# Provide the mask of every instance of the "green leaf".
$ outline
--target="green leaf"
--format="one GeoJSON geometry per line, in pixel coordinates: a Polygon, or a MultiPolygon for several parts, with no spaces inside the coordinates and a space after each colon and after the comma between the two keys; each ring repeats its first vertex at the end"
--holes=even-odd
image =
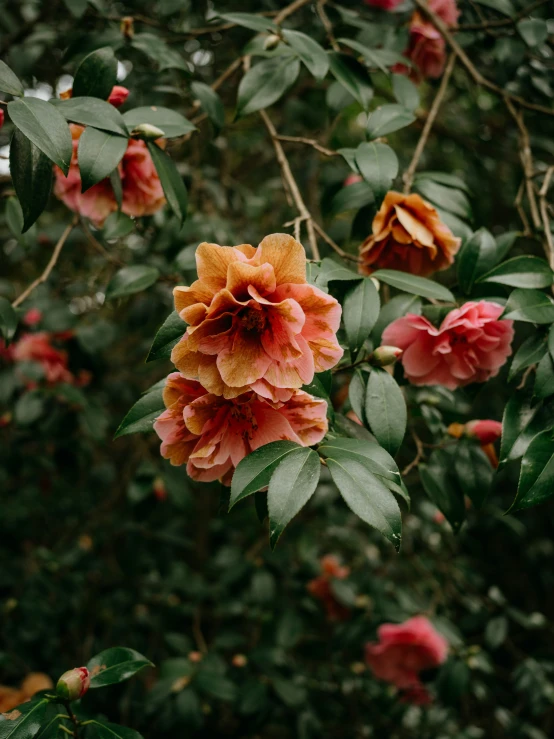
{"type": "Polygon", "coordinates": [[[547,344],[545,338],[538,333],[534,333],[523,342],[517,351],[512,361],[507,381],[511,381],[517,373],[533,364],[538,363],[543,357],[547,350],[547,344]]]}
{"type": "Polygon", "coordinates": [[[170,358],[172,349],[182,337],[186,329],[186,325],[175,310],[173,311],[164,322],[157,332],[147,357],[146,362],[170,358]]]}
{"type": "Polygon", "coordinates": [[[509,17],[513,17],[516,13],[515,8],[510,0],[475,0],[476,3],[492,9],[500,13],[509,17]]]}
{"type": "Polygon", "coordinates": [[[150,666],[154,666],[152,662],[135,650],[123,647],[114,647],[105,650],[96,655],[88,662],[87,667],[91,675],[90,688],[94,689],[123,682],[131,677],[144,668],[150,666]]]}
{"type": "Polygon", "coordinates": [[[191,82],[191,89],[193,94],[199,101],[203,109],[217,129],[221,129],[225,123],[225,113],[223,104],[217,92],[208,85],[202,82],[191,82]]]}
{"type": "Polygon", "coordinates": [[[165,383],[165,378],[161,387],[159,383],[148,391],[133,405],[124,418],[118,428],[114,436],[115,439],[121,436],[135,433],[151,431],[154,422],[165,409],[165,405],[163,399],[163,391],[165,383]]]}
{"type": "Polygon", "coordinates": [[[309,448],[299,448],[290,453],[282,460],[273,473],[269,485],[267,499],[269,515],[270,544],[272,549],[276,546],[277,542],[286,526],[308,501],[315,491],[319,480],[321,466],[318,454],[309,448]]]}
{"type": "Polygon", "coordinates": [[[285,29],[281,32],[284,39],[296,53],[307,68],[314,77],[319,80],[323,79],[327,74],[329,70],[329,59],[328,55],[325,51],[314,39],[302,32],[285,29]]]}
{"type": "Polygon", "coordinates": [[[114,169],[110,175],[110,181],[114,195],[119,211],[120,213],[121,211],[123,197],[123,193],[121,177],[118,169],[114,169]]]}
{"type": "Polygon", "coordinates": [[[546,429],[533,438],[523,456],[517,493],[514,501],[509,511],[525,509],[539,504],[551,498],[554,494],[554,437],[552,429],[546,429]]]}
{"type": "Polygon", "coordinates": [[[0,297],[0,334],[5,340],[7,346],[10,343],[15,333],[18,323],[18,314],[7,299],[1,296],[0,297]]]}
{"type": "Polygon", "coordinates": [[[351,510],[366,523],[380,531],[388,539],[392,542],[397,550],[400,548],[401,536],[401,517],[400,510],[394,496],[390,491],[373,473],[369,465],[363,460],[344,458],[339,461],[328,457],[327,464],[330,473],[341,495],[351,510]]]}
{"type": "Polygon", "coordinates": [[[506,256],[513,246],[515,242],[521,235],[521,233],[516,231],[512,231],[510,232],[506,232],[496,237],[496,262],[501,261],[506,256]]]}
{"type": "Polygon", "coordinates": [[[225,701],[234,701],[237,694],[237,688],[231,680],[215,670],[207,669],[201,669],[196,676],[194,683],[201,691],[214,698],[225,701]]]}
{"type": "MultiPolygon", "coordinates": [[[[12,196],[12,197],[7,198],[5,214],[6,223],[11,233],[19,240],[22,235],[23,226],[24,222],[24,218],[21,204],[17,197],[12,196]]],[[[49,159],[48,162],[49,169],[53,169],[49,159]]]]}
{"type": "Polygon", "coordinates": [[[340,189],[334,196],[329,209],[330,215],[335,215],[350,210],[358,210],[363,207],[374,202],[375,199],[374,192],[366,182],[356,182],[340,189]]]}
{"type": "Polygon", "coordinates": [[[458,280],[461,290],[468,296],[471,292],[473,285],[479,276],[484,274],[492,268],[496,261],[495,257],[497,249],[496,243],[492,235],[487,229],[481,228],[465,241],[456,259],[458,280]]]}
{"type": "Polygon", "coordinates": [[[136,33],[133,38],[131,43],[132,47],[139,50],[156,63],[158,72],[160,72],[166,69],[179,69],[188,74],[190,71],[186,61],[179,52],[173,49],[164,41],[162,37],[152,33],[136,33]]]}
{"type": "Polygon", "coordinates": [[[169,206],[178,219],[182,223],[186,220],[188,201],[187,190],[174,162],[169,156],[153,142],[149,141],[147,145],[157,172],[166,198],[169,206]]]}
{"type": "Polygon", "coordinates": [[[18,705],[17,710],[20,714],[17,718],[13,719],[6,718],[5,714],[0,714],[0,739],[32,739],[37,735],[41,728],[44,716],[49,703],[48,699],[41,699],[18,705]]]}
{"type": "Polygon", "coordinates": [[[380,444],[392,455],[396,454],[401,444],[405,434],[407,421],[407,413],[405,400],[401,390],[395,380],[386,370],[379,368],[373,368],[370,374],[367,385],[365,404],[366,417],[370,428],[380,444]]]}
{"type": "Polygon", "coordinates": [[[24,93],[23,85],[15,74],[5,62],[0,60],[0,91],[4,92],[16,97],[23,97],[24,93]]]}
{"type": "Polygon", "coordinates": [[[29,97],[15,100],[8,104],[8,111],[12,121],[17,128],[52,161],[60,167],[67,177],[73,151],[71,134],[67,122],[54,105],[37,98],[29,97]]]}
{"type": "Polygon", "coordinates": [[[418,468],[421,481],[427,494],[443,514],[450,524],[453,530],[457,533],[465,520],[466,514],[464,494],[459,484],[458,478],[453,473],[455,466],[455,451],[451,448],[434,450],[427,464],[420,464],[418,468]]]}
{"type": "Polygon", "coordinates": [[[396,131],[409,125],[415,120],[415,116],[413,112],[398,104],[390,104],[381,106],[371,113],[367,122],[367,131],[370,138],[374,139],[396,131]]]}
{"type": "Polygon", "coordinates": [[[42,393],[37,390],[32,390],[25,393],[19,397],[15,405],[14,412],[14,417],[17,424],[23,426],[33,424],[43,414],[45,406],[45,399],[42,393]]]}
{"type": "Polygon", "coordinates": [[[23,219],[22,232],[26,232],[34,223],[46,207],[50,194],[53,174],[51,160],[20,131],[16,129],[13,136],[10,147],[10,170],[15,191],[22,209],[23,219]]]}
{"type": "Polygon", "coordinates": [[[553,395],[554,395],[554,364],[552,358],[549,353],[546,353],[539,363],[537,369],[534,387],[534,396],[540,399],[544,399],[553,395]]]}
{"type": "Polygon", "coordinates": [[[278,29],[271,19],[261,16],[249,13],[234,12],[232,13],[217,13],[219,17],[231,23],[259,32],[271,31],[276,32],[278,29]]]}
{"type": "Polygon", "coordinates": [[[88,7],[88,0],[64,0],[65,5],[73,16],[73,17],[78,19],[82,17],[86,11],[88,7]]]}
{"type": "Polygon", "coordinates": [[[384,74],[388,74],[388,68],[399,62],[410,67],[411,63],[405,56],[400,56],[397,52],[387,49],[380,49],[370,48],[359,42],[351,39],[343,38],[339,38],[338,41],[358,52],[366,61],[369,65],[380,69],[384,74]]]}
{"type": "Polygon", "coordinates": [[[128,138],[128,133],[123,116],[115,107],[105,101],[95,97],[87,97],[86,96],[64,100],[53,100],[51,104],[69,121],[111,132],[128,138]]]}
{"type": "Polygon", "coordinates": [[[420,97],[418,89],[408,77],[402,74],[392,74],[392,86],[394,95],[399,104],[400,104],[407,110],[415,111],[420,103],[420,97]]]}
{"type": "Polygon", "coordinates": [[[103,225],[103,234],[105,239],[109,240],[121,238],[127,235],[134,230],[135,224],[134,220],[120,211],[114,212],[109,215],[103,225]]]}
{"type": "Polygon", "coordinates": [[[204,719],[201,702],[196,692],[190,688],[185,688],[184,690],[180,690],[175,699],[175,710],[178,716],[185,724],[190,729],[197,729],[202,726],[204,719]]]}
{"type": "Polygon", "coordinates": [[[351,352],[357,352],[368,337],[379,315],[380,307],[380,301],[378,292],[371,278],[366,277],[351,288],[345,295],[343,307],[343,319],[349,346],[351,352]]]}
{"type": "Polygon", "coordinates": [[[514,393],[509,399],[504,410],[502,425],[502,432],[500,456],[501,465],[509,459],[518,439],[522,434],[529,423],[533,418],[536,413],[537,408],[532,407],[529,393],[525,391],[520,391],[514,393]]]}
{"type": "Polygon", "coordinates": [[[275,469],[285,457],[295,450],[302,448],[293,441],[277,441],[263,446],[256,450],[239,462],[232,479],[230,502],[229,509],[233,507],[237,502],[267,486],[275,469]]]}
{"type": "Polygon", "coordinates": [[[310,394],[323,399],[329,402],[329,398],[332,386],[332,374],[330,370],[329,370],[315,374],[312,382],[302,387],[302,390],[310,394]]]}
{"type": "MultiPolygon", "coordinates": [[[[87,732],[87,736],[95,737],[98,739],[142,739],[141,735],[136,731],[130,728],[111,723],[102,723],[96,720],[92,720],[86,724],[87,732]]],[[[60,739],[67,734],[61,735],[60,733],[60,739]]]]}
{"type": "Polygon", "coordinates": [[[418,192],[425,198],[437,207],[464,220],[471,221],[472,217],[472,210],[468,199],[466,195],[461,189],[441,184],[427,174],[422,174],[414,179],[414,190],[418,192]]]}
{"type": "Polygon", "coordinates": [[[322,260],[319,273],[316,279],[316,283],[318,287],[326,289],[329,282],[336,281],[361,281],[363,277],[343,266],[334,260],[326,257],[322,260]]]}
{"type": "Polygon", "coordinates": [[[121,136],[102,131],[89,126],[83,132],[79,139],[78,148],[78,163],[82,181],[82,192],[86,192],[91,187],[107,177],[116,168],[126,152],[128,143],[127,139],[121,136]]]}
{"type": "Polygon", "coordinates": [[[527,45],[530,47],[540,46],[545,43],[548,38],[549,33],[547,21],[543,19],[535,18],[527,18],[517,22],[517,28],[521,36],[527,45]]]}
{"type": "Polygon", "coordinates": [[[286,706],[293,708],[298,708],[306,704],[307,696],[306,689],[291,680],[286,680],[275,676],[272,680],[272,686],[276,694],[286,706]]]}
{"type": "Polygon", "coordinates": [[[397,157],[394,151],[386,144],[379,142],[363,142],[357,148],[355,152],[355,159],[357,167],[364,178],[371,188],[376,198],[383,196],[391,187],[393,180],[397,177],[399,165],[397,157]]]}
{"type": "Polygon", "coordinates": [[[470,439],[460,439],[455,447],[454,467],[460,487],[465,495],[469,497],[476,508],[481,507],[491,487],[494,474],[494,470],[489,459],[477,443],[470,439]]]}
{"type": "Polygon", "coordinates": [[[171,109],[160,106],[144,106],[129,110],[122,115],[123,119],[127,127],[130,131],[142,124],[149,124],[163,131],[165,138],[173,138],[182,136],[198,129],[187,119],[179,113],[171,109]]]}
{"type": "Polygon", "coordinates": [[[403,293],[394,297],[382,306],[378,320],[372,332],[372,339],[375,346],[379,346],[382,333],[386,327],[396,319],[409,313],[420,315],[422,310],[422,303],[419,297],[409,294],[403,293]]]}
{"type": "Polygon", "coordinates": [[[88,96],[107,100],[117,80],[117,60],[111,47],[104,47],[94,51],[85,57],[76,70],[75,77],[73,82],[72,97],[88,96]]]}
{"type": "Polygon", "coordinates": [[[106,291],[106,299],[112,299],[127,296],[145,290],[156,282],[159,276],[159,270],[155,267],[144,265],[133,265],[135,266],[125,267],[118,270],[110,281],[106,291]]]}
{"type": "MultiPolygon", "coordinates": [[[[367,440],[346,438],[337,438],[323,442],[318,451],[326,457],[330,457],[338,461],[344,458],[356,459],[363,462],[380,481],[395,492],[399,492],[402,487],[402,479],[396,463],[391,455],[382,447],[375,443],[367,440]]],[[[404,496],[403,492],[399,493],[404,496]]]]}
{"type": "Polygon", "coordinates": [[[554,302],[549,296],[535,289],[524,289],[518,288],[511,293],[505,307],[506,308],[501,318],[540,324],[548,324],[554,322],[554,302]]]}
{"type": "Polygon", "coordinates": [[[295,82],[300,70],[300,65],[298,59],[287,57],[276,57],[261,61],[250,69],[241,80],[238,91],[236,118],[242,117],[270,106],[278,100],[295,82]]]}
{"type": "Polygon", "coordinates": [[[519,256],[508,260],[494,268],[477,280],[477,282],[491,282],[521,288],[543,288],[548,287],[552,284],[554,276],[547,262],[543,259],[532,256],[519,256]]]}
{"type": "Polygon", "coordinates": [[[363,109],[367,111],[373,97],[374,93],[368,73],[364,66],[358,62],[355,58],[350,55],[335,52],[329,53],[330,69],[331,73],[340,84],[359,102],[363,109]]]}
{"type": "Polygon", "coordinates": [[[381,281],[405,292],[428,298],[442,300],[450,302],[456,302],[453,294],[445,287],[431,280],[407,273],[395,270],[384,269],[375,271],[372,276],[381,281]]]}
{"type": "Polygon", "coordinates": [[[356,415],[364,425],[368,425],[365,416],[365,405],[366,383],[364,378],[364,374],[360,369],[356,369],[354,372],[349,385],[348,392],[348,397],[353,410],[356,415]]]}

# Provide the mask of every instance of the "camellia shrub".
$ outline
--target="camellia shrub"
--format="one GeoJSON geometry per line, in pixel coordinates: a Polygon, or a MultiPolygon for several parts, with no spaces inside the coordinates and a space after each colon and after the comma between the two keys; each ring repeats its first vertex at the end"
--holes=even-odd
{"type": "Polygon", "coordinates": [[[0,21],[0,159],[2,258],[0,281],[0,422],[1,546],[0,739],[220,737],[549,738],[554,730],[553,496],[554,492],[554,157],[554,9],[548,0],[313,0],[205,3],[188,0],[27,0],[6,3],[0,21]]]}

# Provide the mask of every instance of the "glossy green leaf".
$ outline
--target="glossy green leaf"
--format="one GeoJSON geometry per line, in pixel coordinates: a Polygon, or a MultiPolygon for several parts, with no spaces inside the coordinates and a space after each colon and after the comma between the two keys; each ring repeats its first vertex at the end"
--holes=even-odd
{"type": "Polygon", "coordinates": [[[394,297],[382,306],[378,319],[372,332],[372,339],[376,347],[380,344],[381,335],[386,327],[395,320],[400,317],[410,313],[416,315],[420,315],[422,310],[422,302],[419,297],[411,294],[402,293],[394,297]]]}
{"type": "Polygon", "coordinates": [[[491,487],[494,474],[494,470],[489,459],[477,443],[470,439],[460,439],[455,447],[454,466],[459,485],[464,494],[469,497],[476,509],[481,507],[491,487]]]}
{"type": "MultiPolygon", "coordinates": [[[[18,240],[21,238],[24,224],[24,218],[21,204],[16,196],[7,197],[5,214],[6,223],[12,235],[18,240]]],[[[52,165],[48,159],[49,167],[52,170],[52,165]]]]}
{"type": "Polygon", "coordinates": [[[159,276],[159,272],[157,268],[145,265],[133,265],[135,266],[125,267],[118,270],[110,281],[106,290],[106,299],[119,298],[140,292],[146,289],[155,283],[159,276]]]}
{"type": "Polygon", "coordinates": [[[96,655],[86,664],[91,675],[90,688],[94,689],[120,683],[128,679],[146,667],[153,666],[152,662],[135,650],[123,647],[114,647],[105,650],[96,655]]]}
{"type": "Polygon", "coordinates": [[[29,97],[16,99],[8,104],[8,112],[14,125],[39,149],[67,175],[71,161],[73,148],[69,127],[65,119],[53,105],[38,98],[29,97]]]}
{"type": "Polygon", "coordinates": [[[476,280],[482,275],[490,270],[494,265],[496,261],[495,257],[497,248],[494,238],[487,229],[481,228],[465,241],[456,259],[458,280],[461,290],[467,295],[469,295],[476,280]]]}
{"type": "Polygon", "coordinates": [[[234,474],[231,487],[230,509],[239,501],[265,487],[269,484],[272,474],[282,460],[294,451],[300,448],[294,441],[277,441],[263,446],[256,450],[239,462],[234,474]]]}
{"type": "Polygon", "coordinates": [[[162,385],[159,382],[148,391],[133,405],[124,418],[118,428],[114,436],[114,439],[124,435],[143,432],[150,432],[154,422],[165,409],[165,405],[163,399],[163,391],[165,383],[165,378],[162,385]]]}
{"type": "Polygon", "coordinates": [[[547,343],[544,336],[538,333],[534,333],[525,340],[518,349],[512,360],[508,377],[509,381],[513,379],[517,373],[533,364],[539,363],[547,351],[547,343]]]}
{"type": "Polygon", "coordinates": [[[554,395],[554,363],[549,353],[546,353],[539,362],[535,377],[534,391],[534,396],[540,399],[544,399],[554,395]]]}
{"type": "Polygon", "coordinates": [[[423,181],[431,181],[445,186],[449,188],[456,189],[466,192],[467,194],[471,194],[468,186],[462,178],[449,172],[435,171],[427,170],[416,173],[414,182],[423,181]]]}
{"type": "Polygon", "coordinates": [[[374,94],[373,88],[368,74],[366,68],[350,55],[335,52],[329,53],[330,69],[331,73],[340,84],[357,100],[364,110],[368,110],[370,104],[374,94]]]}
{"type": "Polygon", "coordinates": [[[273,473],[269,485],[267,499],[269,518],[270,544],[273,549],[284,529],[308,501],[315,491],[320,477],[321,464],[317,453],[308,448],[299,448],[290,453],[282,460],[273,473]]]}
{"type": "Polygon", "coordinates": [[[191,82],[191,90],[193,94],[199,101],[202,108],[217,129],[221,129],[225,123],[225,113],[222,101],[217,92],[208,85],[202,82],[191,82]]]}
{"type": "Polygon", "coordinates": [[[394,132],[411,124],[416,119],[413,111],[409,110],[398,104],[389,104],[379,107],[368,116],[367,131],[370,138],[375,139],[394,132]]]}
{"type": "Polygon", "coordinates": [[[332,372],[329,370],[315,374],[312,382],[302,387],[302,389],[310,394],[328,401],[331,392],[332,384],[332,372]]]}
{"type": "Polygon", "coordinates": [[[353,286],[345,295],[342,314],[350,351],[357,352],[368,337],[379,315],[380,301],[378,292],[371,278],[367,277],[353,286]]]}
{"type": "Polygon", "coordinates": [[[466,514],[464,495],[459,483],[457,475],[453,474],[455,467],[455,451],[451,448],[434,450],[429,459],[428,463],[419,465],[418,469],[423,486],[427,494],[443,514],[451,526],[454,532],[458,532],[465,520],[466,514]]]}
{"type": "Polygon", "coordinates": [[[531,399],[529,393],[524,390],[515,392],[509,399],[504,410],[502,425],[502,432],[500,458],[501,463],[507,461],[518,438],[522,433],[535,414],[537,409],[531,405],[531,399]]]}
{"type": "Polygon", "coordinates": [[[551,428],[541,432],[532,439],[523,457],[517,493],[510,510],[520,510],[540,504],[551,498],[554,494],[554,434],[551,428]]]}
{"type": "Polygon", "coordinates": [[[24,93],[24,89],[22,84],[18,78],[8,65],[3,61],[0,60],[0,91],[16,97],[23,97],[24,93]]]}
{"type": "Polygon", "coordinates": [[[333,479],[343,498],[351,510],[366,523],[380,531],[399,550],[401,541],[401,516],[397,501],[391,492],[373,473],[369,465],[363,460],[342,457],[340,462],[333,458],[327,458],[327,465],[333,479]]]}
{"type": "Polygon", "coordinates": [[[129,135],[122,115],[115,107],[105,101],[95,97],[84,96],[65,100],[53,100],[52,104],[60,114],[64,116],[66,120],[84,125],[93,127],[126,137],[129,135]]]}
{"type": "Polygon", "coordinates": [[[182,53],[170,47],[161,36],[153,33],[144,32],[142,33],[135,33],[131,42],[132,47],[140,51],[150,59],[154,61],[157,67],[157,71],[160,72],[166,69],[178,69],[189,75],[190,70],[186,60],[183,57],[182,53]]]}
{"type": "Polygon", "coordinates": [[[543,288],[548,287],[554,282],[554,275],[547,262],[543,259],[532,256],[520,256],[507,260],[488,272],[477,280],[479,282],[491,282],[521,288],[543,288]]]}
{"type": "Polygon", "coordinates": [[[376,198],[383,196],[391,187],[393,180],[397,177],[399,165],[397,157],[394,151],[387,145],[380,142],[363,142],[357,148],[355,152],[355,159],[357,167],[364,178],[371,188],[376,198]]]}
{"type": "Polygon", "coordinates": [[[186,329],[186,325],[175,310],[173,311],[164,322],[156,334],[148,355],[146,359],[146,362],[169,358],[173,348],[182,337],[186,329]]]}
{"type": "Polygon", "coordinates": [[[549,33],[547,21],[541,18],[526,18],[521,20],[517,24],[517,29],[523,39],[528,46],[532,48],[544,44],[548,38],[549,33]]]}
{"type": "Polygon", "coordinates": [[[0,334],[6,342],[6,345],[9,344],[15,333],[18,323],[18,317],[17,313],[8,300],[0,295],[0,334]]]}
{"type": "Polygon", "coordinates": [[[135,221],[125,214],[120,211],[110,214],[104,223],[103,228],[103,234],[105,239],[109,240],[121,238],[127,235],[133,231],[135,227],[135,221]]]}
{"type": "Polygon", "coordinates": [[[326,289],[329,282],[336,281],[359,281],[363,279],[362,276],[343,266],[333,259],[327,257],[322,260],[320,270],[316,279],[317,286],[326,289]]]}
{"type": "Polygon", "coordinates": [[[282,34],[284,39],[292,48],[313,76],[319,80],[323,79],[326,75],[329,69],[329,59],[328,55],[325,51],[314,39],[302,32],[288,29],[283,29],[282,34]]]}
{"type": "Polygon", "coordinates": [[[127,139],[122,136],[99,130],[89,126],[84,130],[79,139],[78,150],[78,163],[82,181],[82,192],[86,191],[93,186],[110,175],[113,170],[117,168],[127,149],[127,139]]]}
{"type": "Polygon", "coordinates": [[[348,396],[352,409],[362,423],[367,424],[365,416],[365,405],[366,383],[365,378],[368,376],[359,369],[356,369],[353,374],[349,385],[348,396]]]}
{"type": "Polygon", "coordinates": [[[392,376],[385,369],[375,368],[371,371],[367,384],[365,406],[366,417],[370,428],[380,444],[392,455],[396,454],[401,444],[405,434],[407,421],[407,412],[405,400],[401,390],[392,376]]]}
{"type": "Polygon", "coordinates": [[[409,78],[403,74],[392,74],[392,86],[394,95],[399,104],[401,104],[405,109],[415,111],[418,107],[420,103],[420,97],[418,89],[414,83],[409,78]]]}
{"type": "Polygon", "coordinates": [[[236,117],[242,117],[271,106],[293,85],[297,78],[300,70],[300,64],[298,59],[287,57],[276,57],[261,61],[250,69],[244,76],[239,84],[236,117]]]}
{"type": "Polygon", "coordinates": [[[93,719],[89,724],[87,721],[87,736],[99,739],[142,739],[141,735],[136,731],[130,728],[111,723],[101,722],[93,719]]]}
{"type": "Polygon", "coordinates": [[[453,294],[445,287],[431,280],[407,273],[394,270],[384,269],[375,271],[372,276],[380,281],[390,285],[404,292],[411,293],[423,297],[447,301],[450,302],[455,302],[453,294]]]}
{"type": "Polygon", "coordinates": [[[183,136],[197,129],[191,122],[178,112],[168,108],[160,106],[144,106],[129,110],[123,114],[123,119],[127,127],[130,131],[141,124],[149,124],[163,131],[165,138],[173,138],[183,136]]]}
{"type": "Polygon", "coordinates": [[[388,74],[388,68],[400,62],[411,67],[411,62],[405,57],[400,56],[397,52],[388,49],[378,48],[370,48],[362,43],[348,38],[340,38],[338,41],[358,52],[365,60],[369,66],[379,68],[383,73],[388,74]]]}
{"type": "Polygon", "coordinates": [[[518,288],[511,293],[507,302],[505,308],[502,318],[511,320],[542,324],[550,323],[554,322],[554,301],[544,293],[534,289],[526,289],[518,288]]]}
{"type": "Polygon", "coordinates": [[[16,129],[13,136],[10,147],[10,170],[14,187],[22,210],[23,219],[22,232],[26,232],[35,222],[47,205],[50,195],[52,180],[52,165],[50,159],[20,131],[16,129]]]}
{"type": "Polygon", "coordinates": [[[249,29],[258,32],[272,31],[275,32],[278,30],[276,26],[271,19],[250,13],[236,12],[230,13],[218,14],[219,17],[229,22],[249,29]]]}
{"type": "Polygon", "coordinates": [[[472,209],[468,198],[464,191],[455,187],[447,186],[430,177],[428,174],[422,174],[414,179],[414,190],[437,207],[463,220],[471,221],[472,217],[472,209]]]}
{"type": "Polygon", "coordinates": [[[153,142],[149,141],[147,145],[157,172],[166,198],[169,206],[178,219],[182,223],[186,220],[188,204],[188,197],[186,188],[182,178],[177,169],[176,165],[167,153],[161,149],[153,142]]]}
{"type": "Polygon", "coordinates": [[[334,196],[330,204],[329,215],[335,215],[350,210],[358,210],[363,207],[374,202],[375,198],[374,193],[370,186],[365,182],[356,182],[341,188],[334,196]]]}
{"type": "Polygon", "coordinates": [[[0,713],[0,739],[32,739],[39,733],[49,702],[45,699],[38,699],[18,706],[17,711],[20,715],[15,718],[8,718],[4,715],[0,713]]]}
{"type": "Polygon", "coordinates": [[[377,478],[390,489],[405,497],[402,487],[402,479],[397,465],[392,456],[381,446],[376,443],[364,439],[340,438],[325,441],[318,449],[321,454],[339,461],[343,458],[356,459],[363,462],[377,478]]]}
{"type": "Polygon", "coordinates": [[[513,17],[516,13],[516,9],[510,0],[473,0],[478,4],[489,8],[509,17],[513,17]]]}
{"type": "Polygon", "coordinates": [[[496,237],[496,262],[502,261],[510,251],[516,241],[521,235],[521,233],[517,231],[509,231],[511,232],[506,232],[496,237]]]}
{"type": "Polygon", "coordinates": [[[117,60],[111,47],[104,47],[94,51],[85,57],[77,69],[73,83],[72,97],[90,96],[106,101],[117,81],[117,60]]]}

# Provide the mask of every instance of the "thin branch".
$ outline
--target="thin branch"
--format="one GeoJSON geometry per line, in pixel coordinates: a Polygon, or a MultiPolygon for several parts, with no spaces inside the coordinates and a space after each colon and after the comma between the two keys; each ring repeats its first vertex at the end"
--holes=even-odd
{"type": "Polygon", "coordinates": [[[13,301],[12,306],[15,307],[19,306],[38,286],[46,281],[56,264],[65,243],[72,230],[78,222],[78,216],[75,216],[70,224],[66,228],[55,246],[51,257],[46,267],[41,275],[37,278],[13,301]]]}
{"type": "Polygon", "coordinates": [[[316,7],[317,12],[322,23],[324,27],[330,44],[334,51],[340,51],[340,47],[334,35],[333,28],[332,24],[327,15],[324,7],[326,0],[318,0],[316,7]]]}
{"type": "Polygon", "coordinates": [[[275,24],[279,25],[289,16],[294,13],[302,7],[308,4],[312,0],[295,0],[291,4],[287,6],[281,11],[278,14],[274,19],[275,24]]]}
{"type": "Polygon", "coordinates": [[[412,435],[416,448],[417,453],[414,459],[402,470],[401,474],[404,478],[414,467],[416,467],[419,463],[424,457],[424,449],[422,441],[414,431],[412,431],[412,435]]]}
{"type": "Polygon", "coordinates": [[[505,98],[505,103],[518,128],[520,135],[520,157],[524,173],[525,181],[525,186],[531,214],[533,225],[535,229],[540,228],[541,222],[533,184],[534,168],[529,133],[525,125],[522,112],[517,110],[509,99],[505,98]]]}
{"type": "Polygon", "coordinates": [[[346,252],[334,242],[331,238],[318,223],[314,221],[314,227],[317,232],[323,239],[341,258],[357,263],[361,262],[360,258],[350,254],[346,252]]]}
{"type": "Polygon", "coordinates": [[[447,91],[448,86],[456,61],[456,54],[452,53],[449,59],[438,90],[426,120],[420,137],[416,147],[410,164],[404,175],[404,193],[408,194],[411,189],[416,169],[426,144],[439,109],[447,91]]]}
{"type": "Polygon", "coordinates": [[[546,200],[551,179],[554,172],[554,166],[550,166],[547,171],[545,176],[539,193],[540,211],[546,240],[545,247],[545,252],[551,268],[554,269],[554,245],[548,212],[547,201],[546,200]]]}
{"type": "Polygon", "coordinates": [[[80,225],[86,236],[88,241],[94,249],[104,257],[108,261],[119,266],[123,266],[124,262],[117,257],[113,255],[99,242],[91,231],[84,219],[80,219],[80,225]]]}
{"type": "Polygon", "coordinates": [[[421,11],[433,24],[441,34],[466,68],[475,83],[490,90],[505,100],[510,100],[528,109],[554,116],[554,109],[532,103],[503,89],[482,75],[474,65],[456,39],[451,31],[446,24],[436,13],[432,11],[424,0],[414,0],[414,2],[421,11]]]}
{"type": "Polygon", "coordinates": [[[452,32],[467,31],[474,31],[485,30],[493,28],[497,28],[508,27],[516,24],[518,21],[527,16],[537,8],[551,1],[552,0],[537,0],[519,12],[512,18],[497,20],[493,20],[480,23],[466,24],[457,25],[451,28],[452,32]]]}
{"type": "Polygon", "coordinates": [[[199,651],[203,654],[206,654],[208,651],[208,647],[201,628],[201,613],[198,608],[194,613],[193,617],[192,628],[193,633],[195,641],[199,651]]]}
{"type": "Polygon", "coordinates": [[[336,156],[340,156],[339,152],[329,149],[321,145],[317,140],[303,137],[279,135],[277,137],[278,140],[283,141],[294,143],[299,143],[307,145],[312,147],[318,151],[326,156],[331,157],[336,156]]]}

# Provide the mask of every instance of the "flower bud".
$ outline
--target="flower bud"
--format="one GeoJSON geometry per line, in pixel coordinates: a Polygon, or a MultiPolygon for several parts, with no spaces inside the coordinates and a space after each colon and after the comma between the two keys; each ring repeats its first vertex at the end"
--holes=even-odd
{"type": "Polygon", "coordinates": [[[376,348],[369,357],[369,363],[374,366],[379,367],[383,367],[394,364],[398,358],[402,355],[403,350],[397,347],[384,345],[376,348]]]}
{"type": "Polygon", "coordinates": [[[247,665],[248,661],[247,657],[243,654],[235,654],[232,659],[232,663],[234,667],[241,668],[245,667],[247,665]]]}
{"type": "Polygon", "coordinates": [[[465,435],[471,438],[475,438],[483,445],[491,444],[498,440],[502,434],[502,425],[500,422],[492,420],[474,420],[465,424],[465,435]]]}
{"type": "Polygon", "coordinates": [[[264,42],[263,48],[267,51],[275,49],[281,41],[280,35],[272,34],[267,36],[264,42]]]}
{"type": "Polygon", "coordinates": [[[164,136],[164,131],[153,125],[147,123],[143,123],[135,127],[131,132],[131,136],[142,139],[147,140],[154,140],[160,138],[164,136]]]}
{"type": "Polygon", "coordinates": [[[86,693],[90,686],[90,675],[87,667],[79,667],[65,672],[59,679],[57,683],[56,690],[57,694],[63,699],[71,701],[79,699],[86,693]]]}
{"type": "Polygon", "coordinates": [[[66,100],[72,98],[72,88],[68,88],[67,90],[60,92],[59,96],[61,100],[66,100]]]}
{"type": "Polygon", "coordinates": [[[153,482],[153,488],[154,496],[160,501],[165,501],[167,498],[167,490],[164,482],[162,478],[156,477],[153,482]]]}
{"type": "Polygon", "coordinates": [[[129,90],[123,86],[115,85],[112,89],[110,94],[108,98],[108,102],[117,108],[124,104],[129,94],[129,90]]]}
{"type": "Polygon", "coordinates": [[[451,436],[457,439],[461,438],[465,432],[465,425],[457,422],[454,422],[449,425],[447,429],[447,433],[451,436]]]}
{"type": "Polygon", "coordinates": [[[120,31],[123,36],[127,39],[132,39],[134,35],[134,21],[133,17],[129,16],[121,17],[120,26],[120,31]]]}
{"type": "Polygon", "coordinates": [[[358,174],[354,173],[350,173],[345,179],[343,182],[343,187],[347,187],[353,184],[359,183],[359,182],[363,181],[363,178],[358,174]]]}
{"type": "Polygon", "coordinates": [[[4,110],[2,109],[0,109],[0,127],[1,129],[4,124],[5,116],[4,110]]]}

